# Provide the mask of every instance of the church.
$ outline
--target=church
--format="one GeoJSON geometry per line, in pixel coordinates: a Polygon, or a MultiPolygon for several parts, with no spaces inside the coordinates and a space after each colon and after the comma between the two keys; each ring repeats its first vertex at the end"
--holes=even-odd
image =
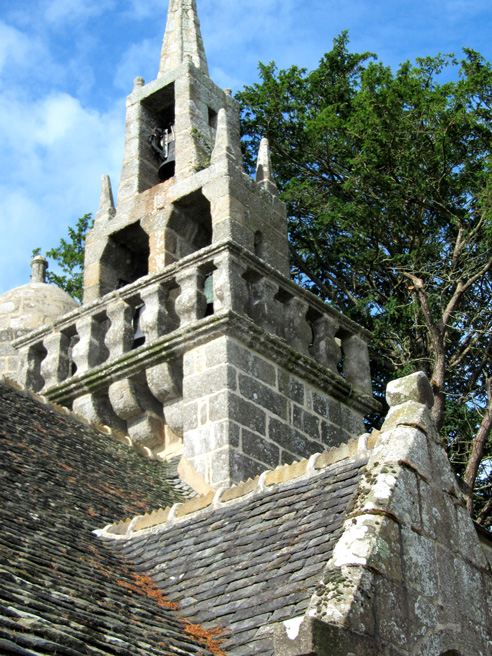
{"type": "Polygon", "coordinates": [[[243,170],[238,106],[229,89],[220,89],[209,76],[195,0],[170,0],[158,76],[150,84],[138,77],[127,101],[125,148],[115,204],[110,178],[103,176],[99,209],[86,239],[83,304],[45,282],[46,261],[35,257],[31,282],[0,297],[0,653],[27,656],[63,655],[400,656],[485,656],[492,653],[492,538],[468,517],[458,483],[432,420],[433,393],[425,374],[418,373],[389,383],[386,396],[390,410],[380,431],[365,432],[364,417],[380,408],[372,393],[368,331],[290,280],[286,208],[279,198],[266,138],[260,144],[255,181],[243,170]]]}

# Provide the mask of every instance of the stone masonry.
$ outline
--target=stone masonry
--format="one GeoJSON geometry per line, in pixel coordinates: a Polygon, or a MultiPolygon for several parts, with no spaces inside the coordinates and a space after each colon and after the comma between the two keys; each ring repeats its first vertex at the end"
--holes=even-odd
{"type": "Polygon", "coordinates": [[[442,447],[429,410],[433,403],[432,389],[424,374],[418,373],[389,384],[387,394],[390,411],[347,512],[343,531],[305,615],[280,624],[276,630],[275,656],[345,656],[349,653],[355,656],[482,656],[492,653],[491,613],[492,585],[491,569],[473,524],[462,501],[456,477],[442,447]]]}
{"type": "Polygon", "coordinates": [[[285,206],[278,198],[266,139],[261,143],[255,182],[244,172],[241,157],[238,103],[210,80],[194,0],[171,0],[158,77],[148,85],[139,77],[127,103],[126,137],[121,180],[115,207],[109,177],[103,177],[99,210],[86,240],[84,305],[52,324],[14,342],[22,357],[21,383],[93,421],[117,428],[161,458],[182,449],[191,464],[211,486],[227,485],[272,467],[317,453],[363,432],[363,416],[379,407],[372,397],[368,349],[369,333],[290,280],[285,206]]]}
{"type": "Polygon", "coordinates": [[[45,276],[48,262],[41,256],[36,256],[31,263],[32,272],[31,281],[27,284],[9,291],[0,296],[0,374],[13,379],[17,378],[19,366],[19,353],[11,346],[12,341],[36,329],[41,328],[50,324],[59,317],[78,306],[77,302],[59,288],[46,283],[45,276]]]}

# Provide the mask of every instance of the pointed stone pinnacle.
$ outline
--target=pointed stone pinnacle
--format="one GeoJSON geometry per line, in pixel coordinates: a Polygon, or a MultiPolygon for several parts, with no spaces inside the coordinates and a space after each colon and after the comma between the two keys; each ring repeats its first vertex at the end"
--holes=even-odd
{"type": "Polygon", "coordinates": [[[278,195],[278,190],[274,176],[271,161],[269,143],[267,138],[263,138],[260,145],[258,156],[256,174],[256,181],[260,186],[274,195],[278,195]]]}
{"type": "Polygon", "coordinates": [[[107,174],[102,176],[101,186],[100,203],[96,218],[108,217],[109,218],[115,216],[115,209],[110,178],[107,174]]]}
{"type": "Polygon", "coordinates": [[[208,67],[200,29],[196,5],[196,0],[170,0],[165,34],[162,49],[159,73],[159,77],[181,65],[188,55],[196,67],[208,76],[208,67]]]}
{"type": "Polygon", "coordinates": [[[211,160],[213,162],[223,155],[228,155],[237,160],[240,155],[240,148],[239,144],[235,144],[235,140],[232,137],[226,110],[223,108],[219,110],[217,121],[217,127],[215,145],[212,153],[211,160]]]}

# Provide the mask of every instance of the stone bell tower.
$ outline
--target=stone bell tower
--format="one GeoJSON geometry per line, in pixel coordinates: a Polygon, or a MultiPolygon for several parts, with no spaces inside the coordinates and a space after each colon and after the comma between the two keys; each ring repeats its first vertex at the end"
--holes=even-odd
{"type": "Polygon", "coordinates": [[[115,208],[109,177],[103,177],[100,207],[86,242],[83,306],[46,328],[15,342],[23,357],[21,382],[92,420],[121,429],[151,452],[163,456],[181,449],[194,467],[213,486],[226,485],[338,444],[363,431],[362,416],[378,407],[372,396],[367,345],[369,333],[290,280],[285,206],[278,198],[266,139],[261,143],[255,182],[244,172],[241,158],[238,103],[210,79],[194,0],[171,0],[157,80],[147,84],[139,77],[127,102],[126,134],[122,174],[115,208]]]}

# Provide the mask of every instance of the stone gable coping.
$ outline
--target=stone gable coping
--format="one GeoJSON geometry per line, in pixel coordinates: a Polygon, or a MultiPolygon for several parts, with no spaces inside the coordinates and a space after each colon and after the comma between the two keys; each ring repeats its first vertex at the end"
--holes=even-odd
{"type": "Polygon", "coordinates": [[[354,456],[366,456],[367,452],[373,449],[379,435],[379,431],[375,431],[371,434],[365,434],[342,445],[331,449],[320,454],[315,454],[308,459],[303,459],[288,465],[279,466],[274,471],[267,471],[253,479],[249,479],[227,489],[220,489],[182,503],[141,516],[107,526],[103,529],[94,531],[98,536],[110,539],[125,539],[145,530],[159,528],[163,530],[172,526],[181,519],[187,518],[191,515],[200,516],[204,511],[208,511],[245,498],[258,492],[263,492],[266,488],[284,484],[300,478],[313,476],[331,465],[354,456]]]}
{"type": "Polygon", "coordinates": [[[136,443],[127,435],[106,425],[102,425],[91,421],[65,407],[55,403],[45,396],[36,393],[23,387],[17,382],[5,376],[0,376],[0,381],[15,390],[23,393],[36,401],[45,405],[55,412],[62,415],[69,416],[76,421],[92,428],[98,432],[110,436],[117,441],[125,445],[134,449],[141,454],[151,459],[155,459],[155,455],[149,448],[136,443]]]}

